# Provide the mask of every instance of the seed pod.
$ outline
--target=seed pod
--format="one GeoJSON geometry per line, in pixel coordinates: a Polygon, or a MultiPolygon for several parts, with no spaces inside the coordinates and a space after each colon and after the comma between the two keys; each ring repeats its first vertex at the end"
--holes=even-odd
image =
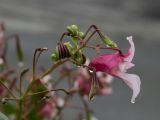
{"type": "Polygon", "coordinates": [[[89,94],[88,98],[89,96],[89,100],[93,100],[94,97],[97,93],[99,88],[99,84],[96,76],[96,72],[94,70],[92,74],[92,79],[91,88],[89,94]]]}

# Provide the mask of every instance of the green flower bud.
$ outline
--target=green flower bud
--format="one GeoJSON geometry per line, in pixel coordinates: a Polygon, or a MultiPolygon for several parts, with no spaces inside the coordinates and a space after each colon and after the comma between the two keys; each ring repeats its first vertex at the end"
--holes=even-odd
{"type": "Polygon", "coordinates": [[[64,45],[66,45],[71,55],[72,57],[73,55],[76,50],[76,48],[72,46],[70,42],[65,42],[64,45]]]}
{"type": "Polygon", "coordinates": [[[78,32],[78,36],[79,38],[83,38],[84,37],[84,33],[82,32],[78,32]]]}
{"type": "Polygon", "coordinates": [[[76,25],[71,25],[72,30],[75,32],[79,31],[78,30],[78,26],[76,25]]]}
{"type": "Polygon", "coordinates": [[[59,60],[59,56],[57,52],[55,51],[54,51],[51,56],[51,58],[54,62],[55,61],[59,60]]]}
{"type": "Polygon", "coordinates": [[[67,26],[67,30],[71,35],[76,36],[77,36],[78,32],[78,26],[76,25],[70,25],[72,26],[67,26]]]}
{"type": "Polygon", "coordinates": [[[103,40],[104,43],[110,47],[115,48],[117,48],[118,47],[116,43],[108,38],[105,37],[103,40]]]}
{"type": "Polygon", "coordinates": [[[66,28],[69,33],[72,34],[73,34],[73,32],[71,26],[67,26],[67,28],[66,28]]]}

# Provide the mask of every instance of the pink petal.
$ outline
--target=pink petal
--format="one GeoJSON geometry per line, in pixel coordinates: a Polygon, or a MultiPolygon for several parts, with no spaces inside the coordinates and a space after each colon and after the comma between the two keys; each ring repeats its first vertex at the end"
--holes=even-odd
{"type": "Polygon", "coordinates": [[[107,95],[112,94],[112,87],[106,87],[104,88],[99,90],[100,94],[103,95],[107,95]]]}
{"type": "Polygon", "coordinates": [[[92,60],[91,61],[89,65],[89,66],[94,68],[97,70],[95,71],[105,72],[110,74],[110,73],[112,70],[113,69],[117,67],[120,61],[121,63],[122,59],[119,53],[115,53],[113,54],[107,54],[96,57],[92,60]]]}
{"type": "Polygon", "coordinates": [[[135,74],[131,74],[119,72],[114,76],[116,76],[123,80],[125,84],[126,84],[133,90],[133,94],[131,100],[132,103],[136,102],[135,101],[135,99],[138,95],[140,91],[140,87],[141,83],[139,76],[135,74]]]}
{"type": "Polygon", "coordinates": [[[125,72],[129,69],[135,66],[134,65],[134,64],[130,62],[121,62],[123,63],[119,63],[119,69],[121,72],[125,72]]]}
{"type": "Polygon", "coordinates": [[[135,52],[135,48],[132,38],[132,36],[130,36],[126,38],[129,42],[131,46],[130,47],[128,51],[128,53],[125,59],[125,61],[131,62],[134,56],[135,52]]]}

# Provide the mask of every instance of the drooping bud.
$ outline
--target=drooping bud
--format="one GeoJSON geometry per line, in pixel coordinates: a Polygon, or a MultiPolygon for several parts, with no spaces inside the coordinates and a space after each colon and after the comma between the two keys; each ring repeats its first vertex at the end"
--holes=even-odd
{"type": "Polygon", "coordinates": [[[84,37],[84,33],[82,32],[78,32],[78,36],[79,38],[83,38],[84,37]]]}

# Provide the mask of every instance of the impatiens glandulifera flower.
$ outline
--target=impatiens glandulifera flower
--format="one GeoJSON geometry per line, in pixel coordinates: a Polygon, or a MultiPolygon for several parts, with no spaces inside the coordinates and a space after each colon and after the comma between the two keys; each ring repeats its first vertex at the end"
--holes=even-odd
{"type": "Polygon", "coordinates": [[[128,53],[124,54],[120,52],[121,51],[111,54],[107,54],[95,57],[96,58],[92,59],[89,65],[91,67],[95,68],[97,72],[100,71],[100,72],[104,72],[121,79],[123,82],[133,90],[133,94],[131,100],[132,103],[136,102],[135,101],[135,99],[138,95],[140,91],[140,86],[141,82],[139,76],[135,74],[130,74],[126,73],[128,69],[129,69],[135,65],[132,63],[131,62],[134,56],[135,51],[135,47],[133,42],[132,40],[132,36],[129,37],[127,37],[127,39],[129,42],[131,46],[128,51],[128,53]]]}
{"type": "MultiPolygon", "coordinates": [[[[89,72],[86,68],[80,67],[78,70],[78,75],[75,81],[75,88],[78,90],[80,95],[85,97],[89,95],[90,100],[91,99],[96,95],[107,95],[112,93],[111,82],[113,77],[105,73],[99,72],[96,73],[96,76],[98,77],[94,78],[98,80],[98,85],[99,85],[97,89],[98,90],[93,90],[92,92],[91,88],[93,84],[92,85],[92,81],[93,77],[91,76],[89,72]]],[[[89,63],[89,61],[88,58],[85,64],[86,65],[90,64],[89,63]]],[[[94,89],[94,86],[93,87],[94,89]]]]}
{"type": "Polygon", "coordinates": [[[42,117],[46,118],[47,120],[51,120],[51,119],[53,115],[53,111],[54,111],[56,106],[52,103],[48,102],[45,102],[47,103],[43,103],[45,104],[39,109],[38,114],[39,115],[42,117]]]}

